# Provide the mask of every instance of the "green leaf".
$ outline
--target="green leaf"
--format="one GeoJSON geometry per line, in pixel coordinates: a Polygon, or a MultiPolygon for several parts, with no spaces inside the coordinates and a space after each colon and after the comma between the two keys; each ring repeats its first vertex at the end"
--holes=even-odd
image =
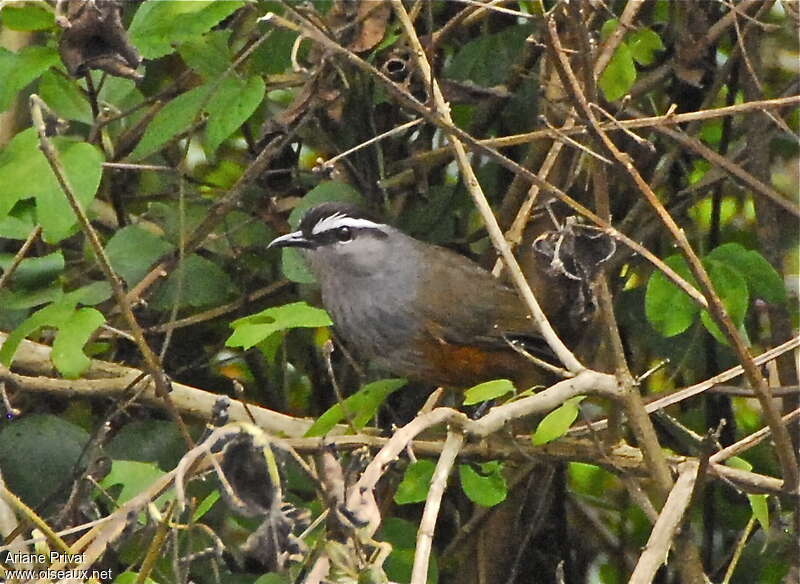
{"type": "Polygon", "coordinates": [[[390,394],[407,384],[406,379],[385,379],[366,384],[357,392],[347,398],[342,402],[333,406],[319,417],[306,432],[305,437],[323,436],[338,423],[348,419],[356,430],[363,428],[375,414],[380,406],[390,394]]]}
{"type": "MultiPolygon", "coordinates": [[[[28,414],[14,422],[0,425],[0,466],[3,470],[3,478],[8,488],[18,495],[30,506],[38,509],[39,513],[50,514],[47,510],[37,508],[64,485],[74,481],[74,473],[89,436],[82,428],[53,415],[45,414],[28,414]]],[[[59,505],[63,505],[63,499],[57,498],[59,505]]]]}
{"type": "Polygon", "coordinates": [[[476,471],[473,466],[464,464],[459,466],[459,475],[462,488],[467,497],[476,504],[486,507],[495,506],[506,499],[508,491],[506,481],[502,474],[503,465],[498,461],[491,461],[478,465],[480,472],[476,471]]]}
{"type": "MultiPolygon", "coordinates": [[[[119,574],[114,580],[112,584],[139,584],[139,578],[140,574],[137,572],[126,571],[119,574]]],[[[145,577],[143,583],[144,584],[160,584],[154,580],[149,577],[145,577]]]]}
{"type": "Polygon", "coordinates": [[[664,46],[659,35],[650,28],[642,28],[630,34],[627,40],[633,57],[640,65],[647,66],[652,64],[654,60],[654,53],[657,51],[664,51],[664,46]]]}
{"type": "Polygon", "coordinates": [[[290,304],[268,308],[256,314],[238,319],[230,324],[235,332],[226,340],[226,346],[248,349],[277,332],[298,328],[310,328],[328,326],[333,324],[328,314],[325,310],[310,306],[305,302],[296,302],[290,304]]]}
{"type": "Polygon", "coordinates": [[[216,78],[226,72],[232,64],[232,53],[229,46],[229,41],[232,30],[214,30],[200,37],[191,39],[179,46],[178,51],[185,63],[200,74],[207,80],[216,78]]]}
{"type": "Polygon", "coordinates": [[[81,308],[60,324],[58,333],[55,338],[51,355],[51,360],[58,370],[64,377],[74,379],[81,375],[90,365],[90,359],[83,353],[83,348],[94,331],[106,321],[103,314],[92,308],[81,308]]]}
{"type": "Polygon", "coordinates": [[[110,298],[112,293],[110,284],[105,281],[97,281],[65,294],[64,298],[88,306],[92,306],[100,303],[110,298]]]}
{"type": "MultiPolygon", "coordinates": [[[[769,532],[769,512],[767,502],[767,495],[755,495],[747,494],[753,515],[757,520],[765,532],[769,532]]],[[[737,456],[729,457],[725,462],[725,465],[736,469],[751,472],[753,468],[752,464],[746,460],[737,456]]]]}
{"type": "MultiPolygon", "coordinates": [[[[164,145],[189,129],[199,117],[201,108],[211,89],[212,85],[203,85],[192,89],[178,96],[165,105],[153,118],[148,125],[142,137],[128,158],[134,161],[144,159],[161,149],[164,145]]],[[[166,5],[174,2],[165,2],[166,5]]]]}
{"type": "Polygon", "coordinates": [[[746,279],[748,287],[754,297],[762,298],[769,303],[778,304],[786,302],[786,288],[780,275],[764,257],[756,251],[747,249],[737,243],[730,243],[719,246],[707,254],[706,258],[719,261],[738,271],[746,279]]]}
{"type": "Polygon", "coordinates": [[[41,328],[47,326],[57,328],[74,314],[75,302],[61,301],[51,304],[33,313],[8,335],[0,350],[0,363],[9,368],[17,348],[24,338],[41,328]]]}
{"type": "MultiPolygon", "coordinates": [[[[72,142],[64,138],[53,138],[60,152],[60,160],[78,202],[84,210],[88,209],[97,192],[102,174],[103,155],[96,146],[82,142],[72,142]]],[[[42,181],[46,181],[50,184],[36,193],[36,206],[38,218],[43,230],[43,239],[49,243],[56,243],[70,235],[77,220],[61,189],[57,184],[55,176],[48,166],[46,177],[42,177],[42,181]]]]}
{"type": "Polygon", "coordinates": [[[504,28],[501,32],[493,34],[484,34],[465,44],[454,56],[445,69],[446,75],[451,79],[463,81],[469,80],[481,86],[489,87],[506,82],[508,77],[527,38],[533,30],[530,25],[515,25],[504,28]]]}
{"type": "Polygon", "coordinates": [[[166,473],[151,463],[144,463],[136,461],[122,460],[113,460],[111,471],[100,481],[100,485],[107,490],[117,485],[121,485],[122,489],[116,500],[117,504],[122,505],[149,487],[166,473]]]}
{"type": "MultiPolygon", "coordinates": [[[[734,325],[738,328],[742,326],[749,302],[749,295],[746,280],[738,271],[719,261],[706,258],[703,262],[713,285],[734,325]]],[[[703,310],[701,314],[701,320],[706,328],[719,343],[728,344],[725,336],[713,320],[707,310],[703,310]]]]}
{"type": "MultiPolygon", "coordinates": [[[[61,250],[41,257],[24,259],[18,266],[11,279],[12,283],[16,286],[30,289],[44,286],[50,283],[62,273],[65,266],[63,254],[61,250]]],[[[13,260],[14,254],[0,254],[0,267],[4,272],[13,260]]]]}
{"type": "MultiPolygon", "coordinates": [[[[689,297],[661,272],[657,271],[652,274],[648,282],[645,297],[645,314],[648,321],[655,330],[665,337],[669,337],[682,333],[693,323],[700,308],[689,297]]],[[[663,261],[691,284],[695,282],[683,257],[679,255],[673,255],[663,261]]]]}
{"type": "Polygon", "coordinates": [[[465,391],[463,405],[471,405],[497,398],[508,393],[514,393],[515,389],[513,383],[506,379],[500,379],[482,383],[471,388],[465,391]]]}
{"type": "Polygon", "coordinates": [[[42,3],[35,3],[29,2],[19,6],[11,5],[4,6],[0,12],[0,20],[4,28],[20,31],[30,31],[45,30],[53,27],[55,23],[54,14],[52,10],[42,3]]]}
{"type": "Polygon", "coordinates": [[[769,518],[769,511],[767,498],[767,494],[748,494],[747,496],[753,515],[760,524],[762,529],[765,533],[769,532],[770,523],[769,518]]]}
{"type": "Polygon", "coordinates": [[[738,456],[734,456],[729,458],[725,461],[725,465],[735,469],[742,470],[749,472],[753,470],[753,465],[746,460],[738,456]]]}
{"type": "Polygon", "coordinates": [[[281,573],[274,572],[261,575],[252,584],[291,584],[293,581],[290,575],[281,573]]]}
{"type": "Polygon", "coordinates": [[[537,445],[544,444],[563,436],[568,430],[577,417],[579,412],[579,404],[586,396],[577,396],[567,400],[559,407],[552,411],[540,421],[535,432],[532,437],[532,444],[537,445]]]}
{"type": "MultiPolygon", "coordinates": [[[[38,137],[33,127],[17,134],[0,154],[0,183],[3,187],[0,197],[0,218],[6,215],[19,200],[35,196],[38,219],[43,229],[43,239],[49,243],[56,243],[70,234],[77,221],[48,163],[38,148],[38,137]]],[[[102,175],[103,156],[95,146],[82,142],[76,142],[64,137],[55,137],[52,142],[56,148],[70,184],[80,204],[86,209],[94,198],[102,175]]]]}
{"type": "Polygon", "coordinates": [[[180,300],[180,306],[203,307],[212,306],[225,301],[234,290],[233,285],[227,273],[215,263],[197,254],[193,254],[185,258],[153,296],[152,306],[159,310],[170,309],[176,300],[180,300]]]}
{"type": "Polygon", "coordinates": [[[106,244],[105,250],[109,260],[116,273],[122,277],[129,287],[135,285],[143,278],[154,263],[165,254],[172,250],[173,246],[159,237],[135,225],[131,225],[118,230],[106,244]]]}
{"type": "Polygon", "coordinates": [[[598,84],[602,91],[606,100],[612,102],[621,98],[628,92],[635,82],[637,75],[633,57],[629,46],[623,41],[617,48],[607,66],[598,80],[598,84]]]}
{"type": "Polygon", "coordinates": [[[128,30],[130,40],[146,59],[155,59],[172,53],[176,46],[201,36],[245,3],[238,1],[226,1],[222,2],[211,0],[168,1],[148,0],[139,7],[128,30]]]}
{"type": "MultiPolygon", "coordinates": [[[[321,183],[304,196],[290,214],[289,223],[293,229],[297,228],[305,212],[316,204],[324,202],[344,202],[358,205],[363,204],[363,199],[360,194],[348,184],[330,181],[321,183]]],[[[285,247],[282,251],[282,268],[287,279],[299,283],[311,283],[315,281],[298,250],[285,247]]]]}
{"type": "Polygon", "coordinates": [[[46,71],[41,77],[38,89],[39,95],[58,116],[68,120],[73,120],[88,124],[93,123],[93,114],[88,100],[80,90],[76,81],[51,71],[46,71]]]}
{"type": "Polygon", "coordinates": [[[609,19],[603,23],[601,28],[600,35],[601,41],[605,42],[618,27],[620,22],[616,19],[609,19]]]}
{"type": "Polygon", "coordinates": [[[62,299],[64,295],[60,285],[53,284],[47,287],[32,290],[24,289],[13,291],[6,289],[0,290],[0,305],[3,310],[24,310],[44,304],[49,303],[56,302],[62,299]]]}
{"type": "Polygon", "coordinates": [[[213,95],[207,106],[209,116],[205,131],[205,144],[208,152],[213,153],[225,139],[229,137],[251,116],[263,99],[265,92],[265,85],[263,79],[254,76],[243,82],[233,77],[229,77],[223,80],[213,95]]]}
{"type": "MultiPolygon", "coordinates": [[[[17,217],[11,214],[0,220],[0,238],[11,239],[24,240],[28,237],[35,227],[34,223],[27,217],[17,217]]],[[[0,195],[0,205],[2,205],[2,195],[0,195]]]]}
{"type": "Polygon", "coordinates": [[[37,78],[50,67],[56,65],[59,60],[57,52],[50,47],[32,45],[23,48],[17,54],[4,48],[0,47],[0,94],[0,112],[5,111],[11,104],[17,93],[37,78]]]}
{"type": "Polygon", "coordinates": [[[435,468],[435,463],[429,460],[423,459],[419,459],[407,467],[402,480],[398,486],[394,496],[394,502],[400,505],[416,503],[426,500],[431,481],[435,468]]]}
{"type": "Polygon", "coordinates": [[[220,491],[215,489],[204,498],[196,507],[192,516],[192,521],[195,522],[202,518],[214,505],[220,498],[220,491]]]}
{"type": "Polygon", "coordinates": [[[140,462],[153,463],[163,470],[169,470],[175,468],[186,450],[186,445],[180,432],[173,421],[151,419],[138,419],[126,423],[112,438],[105,448],[108,455],[115,459],[132,460],[140,462]]]}

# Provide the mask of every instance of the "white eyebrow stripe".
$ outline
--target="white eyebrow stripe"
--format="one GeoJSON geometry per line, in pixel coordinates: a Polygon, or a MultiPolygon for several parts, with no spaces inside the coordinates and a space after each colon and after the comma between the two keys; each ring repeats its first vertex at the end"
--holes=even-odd
{"type": "Polygon", "coordinates": [[[335,213],[317,222],[312,229],[312,235],[317,235],[324,232],[334,230],[343,227],[347,227],[355,229],[360,228],[370,228],[381,229],[382,225],[366,219],[360,218],[354,218],[341,213],[335,213]]]}

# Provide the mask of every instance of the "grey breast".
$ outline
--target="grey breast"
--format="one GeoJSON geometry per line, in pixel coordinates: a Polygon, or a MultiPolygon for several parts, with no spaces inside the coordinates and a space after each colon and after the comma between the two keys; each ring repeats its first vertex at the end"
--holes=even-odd
{"type": "Polygon", "coordinates": [[[396,244],[378,268],[365,273],[340,270],[335,277],[327,277],[321,273],[319,277],[324,305],[331,315],[337,330],[348,346],[362,358],[370,360],[381,369],[394,374],[406,376],[414,373],[419,359],[412,340],[418,336],[421,328],[419,316],[413,313],[413,302],[417,292],[419,265],[413,240],[404,235],[396,244]]]}

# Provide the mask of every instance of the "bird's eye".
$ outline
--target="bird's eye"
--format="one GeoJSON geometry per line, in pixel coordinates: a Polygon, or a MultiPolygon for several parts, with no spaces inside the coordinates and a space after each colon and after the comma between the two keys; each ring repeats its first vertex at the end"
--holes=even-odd
{"type": "Polygon", "coordinates": [[[339,242],[350,242],[353,238],[353,234],[351,228],[346,226],[336,228],[336,237],[339,242]]]}

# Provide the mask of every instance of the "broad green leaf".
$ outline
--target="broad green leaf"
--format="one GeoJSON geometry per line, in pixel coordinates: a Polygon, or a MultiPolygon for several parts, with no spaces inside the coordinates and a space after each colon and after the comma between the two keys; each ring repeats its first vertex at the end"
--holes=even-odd
{"type": "Polygon", "coordinates": [[[74,311],[75,303],[70,301],[62,301],[49,305],[33,313],[8,335],[0,350],[0,363],[10,368],[15,352],[22,340],[32,333],[45,326],[57,328],[70,318],[74,311]]]}
{"type": "Polygon", "coordinates": [[[135,225],[131,225],[118,230],[106,244],[105,250],[109,260],[116,273],[120,275],[129,286],[133,286],[139,282],[158,259],[173,249],[172,245],[159,237],[135,225]]]}
{"type": "Polygon", "coordinates": [[[145,490],[166,473],[153,464],[127,460],[113,460],[111,471],[100,481],[100,485],[107,490],[120,484],[122,488],[116,501],[120,506],[145,490]]]}
{"type": "Polygon", "coordinates": [[[629,46],[623,41],[617,48],[607,66],[598,80],[598,84],[602,91],[606,100],[612,102],[622,98],[629,91],[636,79],[637,75],[633,58],[629,46]]]}
{"type": "Polygon", "coordinates": [[[493,507],[506,499],[508,491],[506,481],[502,474],[503,466],[499,461],[491,461],[477,465],[479,470],[475,470],[474,466],[465,464],[459,466],[459,475],[462,488],[467,497],[475,503],[484,507],[493,507]]]}
{"type": "MultiPolygon", "coordinates": [[[[299,225],[300,221],[307,210],[318,203],[327,202],[344,202],[356,204],[363,204],[363,199],[359,193],[348,184],[330,181],[321,183],[305,195],[291,213],[288,220],[290,225],[294,230],[299,225]]],[[[311,283],[315,281],[298,250],[285,247],[282,251],[282,268],[287,279],[299,283],[311,283]]]]}
{"type": "Polygon", "coordinates": [[[254,76],[243,82],[231,76],[223,80],[218,88],[213,94],[207,106],[209,116],[205,130],[205,145],[209,153],[214,153],[221,143],[230,136],[251,116],[263,99],[265,91],[264,81],[259,77],[254,76]]]}
{"type": "Polygon", "coordinates": [[[28,2],[20,5],[5,5],[0,12],[0,24],[5,28],[20,31],[30,31],[45,30],[54,26],[55,22],[54,14],[53,10],[43,3],[28,2]]]}
{"type": "Polygon", "coordinates": [[[471,388],[465,391],[463,405],[471,405],[493,399],[509,393],[514,393],[515,389],[511,381],[504,379],[500,379],[482,383],[471,388]]]}
{"type": "Polygon", "coordinates": [[[128,31],[130,39],[146,59],[155,59],[174,52],[176,46],[201,36],[245,3],[238,1],[191,0],[173,1],[149,0],[141,5],[134,16],[128,31]]]}
{"type": "Polygon", "coordinates": [[[32,45],[23,48],[17,53],[12,52],[0,46],[0,98],[0,112],[5,111],[11,104],[17,93],[37,78],[50,67],[56,65],[59,60],[57,52],[50,47],[32,45]]]}
{"type": "Polygon", "coordinates": [[[188,130],[199,117],[202,106],[212,88],[212,85],[203,85],[192,89],[178,96],[165,105],[153,118],[148,125],[141,139],[130,155],[130,160],[141,160],[153,154],[174,138],[188,130]]]}
{"type": "Polygon", "coordinates": [[[778,304],[786,301],[786,288],[780,275],[764,257],[756,251],[747,249],[737,243],[729,243],[719,246],[707,254],[706,258],[719,261],[738,271],[746,280],[750,291],[754,297],[762,298],[768,302],[778,304]]]}
{"type": "MultiPolygon", "coordinates": [[[[769,513],[766,495],[756,495],[748,494],[748,499],[753,515],[760,524],[765,533],[769,531],[769,513]]],[[[752,464],[746,460],[737,456],[733,456],[725,461],[725,465],[736,469],[751,472],[753,468],[752,464]]]]}
{"type": "MultiPolygon", "coordinates": [[[[711,259],[704,259],[704,264],[714,287],[734,325],[738,328],[742,326],[749,302],[749,295],[746,280],[738,271],[719,261],[711,259]]],[[[719,343],[727,344],[727,339],[706,310],[701,312],[701,320],[706,328],[719,343]]]]}
{"type": "Polygon", "coordinates": [[[198,308],[216,305],[226,300],[235,289],[227,273],[215,263],[197,254],[192,254],[185,258],[177,268],[162,285],[152,299],[152,306],[159,310],[165,310],[171,308],[174,302],[179,299],[180,306],[189,306],[198,308]]]}
{"type": "MultiPolygon", "coordinates": [[[[47,161],[38,148],[38,137],[32,127],[15,136],[0,154],[0,183],[3,187],[0,197],[0,218],[4,217],[20,199],[35,197],[37,217],[43,229],[43,239],[49,243],[56,243],[70,234],[77,221],[47,161]]],[[[95,196],[102,173],[103,156],[95,146],[82,142],[76,142],[64,137],[55,137],[52,142],[56,148],[70,184],[79,203],[86,209],[95,196]]]]}
{"type": "Polygon", "coordinates": [[[743,470],[748,472],[752,471],[753,467],[751,463],[746,460],[738,456],[734,456],[729,458],[725,461],[725,465],[739,470],[743,470]]]}
{"type": "MultiPolygon", "coordinates": [[[[96,146],[82,142],[72,142],[66,139],[55,138],[53,142],[59,145],[61,163],[64,168],[70,184],[80,205],[86,210],[94,198],[100,183],[104,156],[96,146]]],[[[46,178],[42,178],[50,183],[49,188],[41,188],[36,194],[36,205],[38,218],[43,230],[43,239],[49,243],[56,243],[70,235],[77,220],[62,191],[58,186],[54,175],[48,165],[46,178]]]]}
{"type": "Polygon", "coordinates": [[[531,33],[533,29],[528,25],[512,25],[497,33],[479,35],[473,40],[466,43],[454,56],[450,63],[446,66],[445,73],[448,78],[463,81],[469,80],[481,86],[488,87],[506,82],[509,74],[524,46],[525,40],[531,33]]]}
{"type": "Polygon", "coordinates": [[[768,503],[766,494],[748,494],[747,496],[753,515],[761,526],[765,533],[769,533],[770,524],[768,503]]]}
{"type": "Polygon", "coordinates": [[[83,353],[83,348],[94,331],[106,321],[103,314],[92,308],[81,308],[76,311],[67,319],[60,324],[53,345],[51,360],[61,374],[66,378],[73,379],[81,375],[90,366],[90,359],[83,353]]]}
{"type": "Polygon", "coordinates": [[[657,51],[664,51],[664,46],[660,37],[656,32],[649,28],[642,28],[633,32],[628,36],[627,41],[633,57],[639,64],[644,66],[651,65],[654,60],[654,53],[657,51]]]}
{"type": "Polygon", "coordinates": [[[96,281],[65,294],[64,298],[86,306],[92,306],[100,303],[110,298],[112,293],[110,285],[105,281],[96,281]]]}
{"type": "Polygon", "coordinates": [[[77,82],[53,71],[46,71],[41,77],[38,89],[39,95],[58,116],[68,120],[73,120],[88,124],[93,123],[93,116],[89,102],[85,95],[79,89],[77,82]]]}
{"type": "MultiPolygon", "coordinates": [[[[64,295],[60,285],[54,283],[49,286],[32,290],[25,289],[15,290],[6,289],[0,290],[0,307],[4,310],[24,310],[45,304],[60,301],[64,295]]],[[[15,328],[13,325],[9,328],[15,328]]]]}
{"type": "MultiPolygon", "coordinates": [[[[651,326],[663,336],[669,337],[682,333],[692,324],[699,310],[698,306],[681,290],[659,271],[653,273],[648,282],[645,297],[645,315],[651,326]]],[[[690,283],[694,283],[687,264],[682,256],[674,255],[664,259],[665,263],[690,283]]]]}
{"type": "MultiPolygon", "coordinates": [[[[25,503],[45,514],[52,512],[38,507],[56,492],[62,492],[63,486],[74,481],[74,474],[85,445],[89,438],[87,432],[78,426],[54,415],[30,413],[12,422],[0,425],[0,466],[3,470],[3,478],[8,488],[21,497],[25,503]]],[[[52,503],[57,503],[63,507],[63,499],[57,498],[52,503]]]]}
{"type": "MultiPolygon", "coordinates": [[[[24,240],[28,237],[35,227],[34,223],[27,217],[19,217],[11,214],[0,220],[0,238],[11,239],[24,240]]],[[[0,201],[0,206],[2,206],[2,201],[0,201]]]]}
{"type": "Polygon", "coordinates": [[[179,46],[178,51],[185,63],[200,74],[207,80],[213,79],[225,73],[232,66],[232,53],[229,45],[229,41],[232,30],[214,30],[200,37],[191,39],[179,46]]]}
{"type": "Polygon", "coordinates": [[[398,486],[394,496],[395,503],[402,505],[421,502],[425,500],[429,490],[430,484],[435,468],[435,463],[426,459],[419,459],[407,467],[402,480],[398,486]]]}
{"type": "Polygon", "coordinates": [[[308,430],[305,435],[306,437],[323,436],[338,423],[347,419],[357,431],[363,428],[369,420],[373,418],[380,406],[390,394],[407,384],[406,379],[385,379],[369,383],[363,386],[359,391],[345,399],[342,403],[336,404],[320,416],[308,430]]]}
{"type": "Polygon", "coordinates": [[[76,378],[89,366],[90,361],[82,350],[95,330],[106,321],[103,314],[92,308],[82,308],[74,311],[71,315],[58,325],[58,331],[55,337],[51,354],[51,360],[61,374],[67,378],[76,378]]]}
{"type": "Polygon", "coordinates": [[[130,460],[147,463],[153,463],[163,470],[171,470],[176,466],[185,452],[187,446],[174,422],[166,420],[150,419],[138,419],[126,423],[113,437],[105,447],[106,452],[114,459],[130,460]]]}
{"type": "Polygon", "coordinates": [[[601,41],[605,42],[610,36],[619,26],[619,21],[616,19],[609,19],[604,22],[601,28],[600,35],[601,41]]]}
{"type": "Polygon", "coordinates": [[[238,319],[230,324],[235,332],[226,340],[226,346],[240,347],[248,349],[277,332],[298,328],[311,328],[325,326],[329,326],[333,324],[327,312],[321,309],[309,305],[305,302],[296,302],[290,304],[268,308],[256,314],[238,319]]]}
{"type": "MultiPolygon", "coordinates": [[[[50,283],[62,273],[65,266],[63,254],[60,250],[44,256],[24,259],[18,266],[11,279],[13,285],[30,289],[44,286],[50,283]]],[[[14,254],[0,254],[0,269],[5,270],[13,259],[14,254]]]]}
{"type": "Polygon", "coordinates": [[[723,123],[721,119],[704,120],[700,130],[699,135],[702,141],[712,146],[718,146],[722,138],[723,127],[723,123]]]}
{"type": "Polygon", "coordinates": [[[535,445],[541,445],[556,439],[564,435],[577,417],[579,412],[579,404],[586,396],[577,396],[567,400],[560,406],[551,412],[540,421],[532,437],[532,443],[535,445]]]}
{"type": "MultiPolygon", "coordinates": [[[[264,43],[253,52],[247,63],[248,70],[253,74],[266,75],[275,75],[285,73],[292,65],[292,51],[298,35],[295,31],[278,28],[273,28],[270,34],[269,41],[264,43]]],[[[301,46],[300,56],[302,59],[305,47],[301,46]]]]}

